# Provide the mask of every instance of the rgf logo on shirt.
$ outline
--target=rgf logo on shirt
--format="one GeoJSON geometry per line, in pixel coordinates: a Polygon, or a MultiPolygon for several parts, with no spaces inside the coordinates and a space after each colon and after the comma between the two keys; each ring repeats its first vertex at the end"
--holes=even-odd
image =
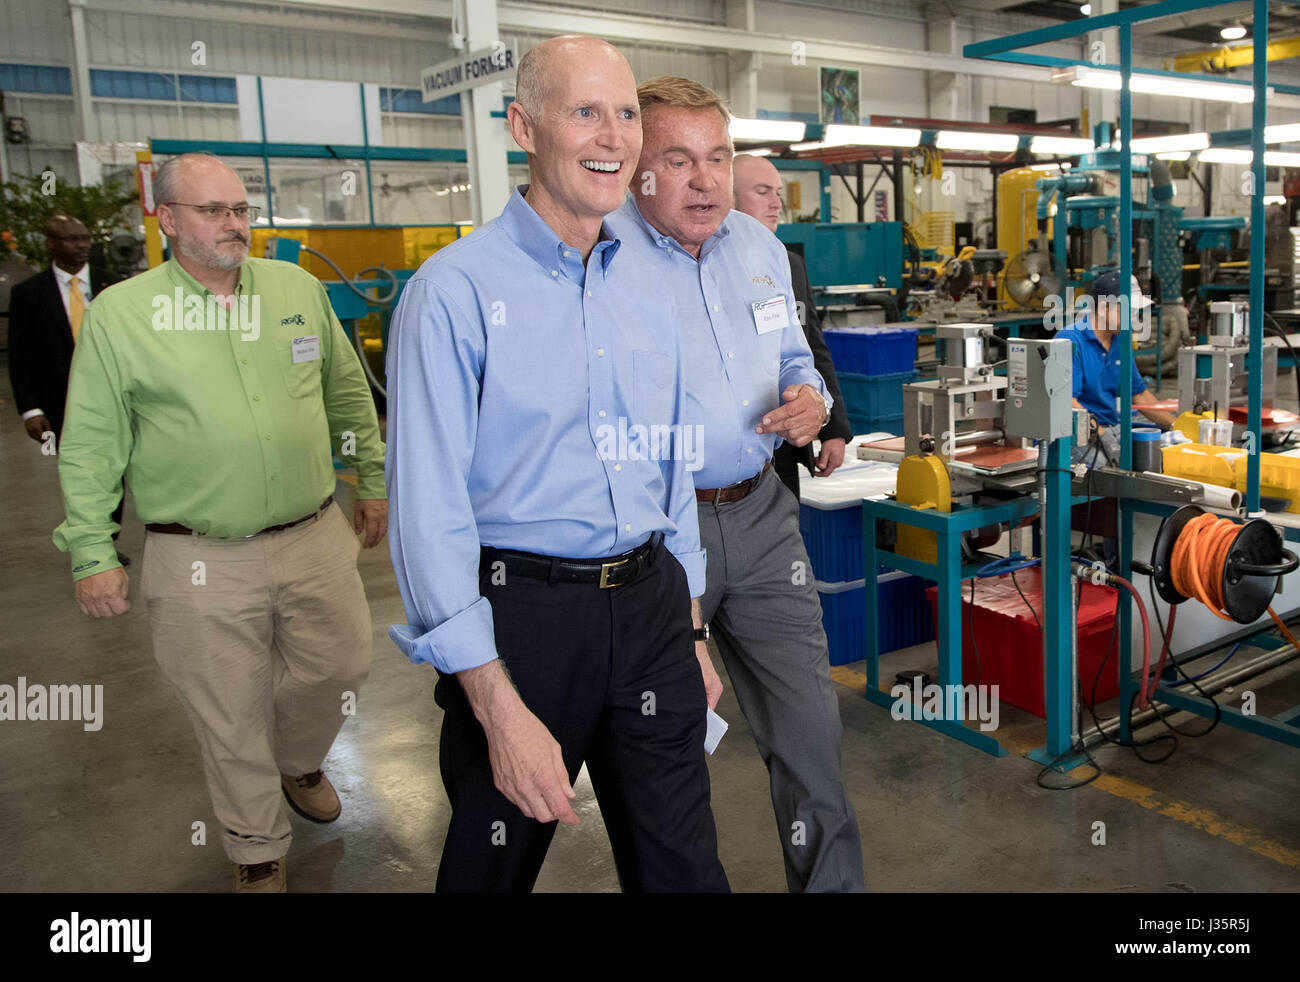
{"type": "Polygon", "coordinates": [[[304,325],[305,321],[304,316],[300,313],[281,319],[280,324],[282,326],[293,325],[304,325]]]}

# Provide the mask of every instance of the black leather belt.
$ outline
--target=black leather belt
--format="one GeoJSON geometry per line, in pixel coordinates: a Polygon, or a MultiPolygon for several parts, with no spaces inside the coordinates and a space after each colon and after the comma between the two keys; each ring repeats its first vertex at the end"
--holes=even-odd
{"type": "MultiPolygon", "coordinates": [[[[294,521],[266,527],[253,534],[241,537],[246,539],[255,537],[266,533],[284,530],[297,526],[319,516],[334,500],[332,494],[326,498],[315,512],[294,521]]],[[[146,530],[157,533],[169,534],[200,535],[181,523],[146,523],[146,530]]]]}
{"type": "Polygon", "coordinates": [[[603,589],[617,587],[630,582],[654,561],[655,550],[662,540],[662,533],[656,532],[646,543],[624,554],[603,559],[569,559],[491,547],[481,547],[480,573],[488,573],[495,562],[503,562],[507,574],[556,583],[592,583],[603,589]]]}

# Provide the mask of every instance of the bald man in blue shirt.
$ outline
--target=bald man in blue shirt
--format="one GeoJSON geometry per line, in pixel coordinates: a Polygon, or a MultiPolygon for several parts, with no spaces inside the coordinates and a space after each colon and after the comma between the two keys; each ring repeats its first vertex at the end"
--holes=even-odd
{"type": "Polygon", "coordinates": [[[452,810],[438,873],[438,891],[527,891],[533,887],[557,824],[580,824],[570,803],[580,767],[587,764],[624,891],[727,891],[718,857],[705,753],[707,693],[693,643],[692,599],[704,592],[704,563],[690,472],[698,444],[680,425],[685,384],[672,304],[601,221],[623,200],[642,141],[633,73],[615,48],[594,38],[548,39],[523,57],[508,118],[513,137],[528,154],[532,184],[516,189],[502,215],[431,257],[405,287],[390,334],[387,472],[392,562],[409,622],[389,632],[410,660],[437,668],[436,702],[444,710],[439,763],[452,810]]]}

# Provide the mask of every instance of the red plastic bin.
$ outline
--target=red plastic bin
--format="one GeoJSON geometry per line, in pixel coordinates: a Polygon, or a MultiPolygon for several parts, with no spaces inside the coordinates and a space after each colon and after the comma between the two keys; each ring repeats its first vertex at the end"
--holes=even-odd
{"type": "MultiPolygon", "coordinates": [[[[962,646],[963,684],[998,684],[1000,700],[1039,717],[1045,718],[1044,675],[1041,631],[1009,575],[975,581],[974,612],[970,600],[970,581],[962,583],[962,646]],[[972,638],[972,626],[979,651],[979,678],[972,638]]],[[[1078,666],[1080,703],[1093,701],[1092,688],[1096,679],[1096,704],[1118,696],[1118,639],[1099,681],[1097,675],[1111,638],[1118,590],[1084,582],[1078,613],[1078,666]]],[[[1041,568],[1034,567],[1016,572],[1016,581],[1041,619],[1041,568]]],[[[930,587],[926,592],[937,626],[937,587],[930,587]]]]}

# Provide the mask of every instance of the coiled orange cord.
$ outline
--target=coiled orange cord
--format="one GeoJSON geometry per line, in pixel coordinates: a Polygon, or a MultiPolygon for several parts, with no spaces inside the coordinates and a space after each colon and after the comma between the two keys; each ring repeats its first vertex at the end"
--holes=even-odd
{"type": "MultiPolygon", "coordinates": [[[[1205,513],[1189,521],[1174,543],[1170,559],[1170,575],[1172,584],[1182,595],[1198,600],[1220,618],[1231,621],[1232,617],[1224,611],[1222,584],[1224,567],[1234,542],[1242,527],[1233,520],[1205,513]]],[[[1300,649],[1300,645],[1270,605],[1267,612],[1290,643],[1300,649]]]]}

